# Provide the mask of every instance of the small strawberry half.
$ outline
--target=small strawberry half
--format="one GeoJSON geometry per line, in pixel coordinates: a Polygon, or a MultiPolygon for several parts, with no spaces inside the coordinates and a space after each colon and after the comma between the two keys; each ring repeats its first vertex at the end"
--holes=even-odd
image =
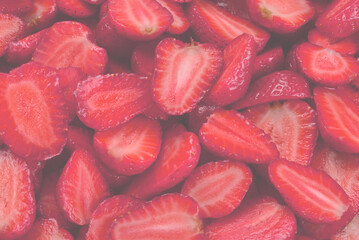
{"type": "Polygon", "coordinates": [[[287,203],[296,213],[296,214],[304,219],[319,223],[324,222],[333,222],[339,220],[349,208],[350,206],[347,194],[344,191],[333,179],[324,172],[292,162],[281,159],[270,163],[268,169],[270,179],[273,184],[281,194],[287,203]]]}
{"type": "Polygon", "coordinates": [[[82,0],[56,0],[57,6],[60,12],[61,12],[69,16],[77,18],[85,18],[93,15],[97,13],[98,8],[95,5],[89,4],[82,0]]]}
{"type": "Polygon", "coordinates": [[[276,46],[271,49],[264,52],[259,55],[257,55],[255,59],[253,68],[252,79],[256,79],[260,77],[264,76],[276,71],[283,69],[284,63],[284,55],[283,50],[281,46],[276,46]]]}
{"type": "Polygon", "coordinates": [[[27,12],[32,8],[33,4],[33,0],[23,0],[19,1],[7,0],[0,0],[0,13],[11,14],[20,15],[27,12]]]}
{"type": "Polygon", "coordinates": [[[222,109],[218,106],[211,106],[206,104],[202,102],[200,102],[196,107],[196,108],[192,110],[189,114],[188,121],[188,129],[193,132],[197,134],[198,134],[199,131],[203,124],[207,122],[207,118],[215,111],[218,109],[222,109]]]}
{"type": "Polygon", "coordinates": [[[204,239],[203,232],[203,224],[199,214],[199,208],[197,203],[191,198],[185,195],[179,194],[167,194],[155,198],[138,209],[134,210],[129,214],[124,215],[117,218],[112,226],[111,239],[132,240],[139,240],[143,239],[152,240],[171,240],[175,239],[198,240],[204,239]]]}
{"type": "Polygon", "coordinates": [[[56,0],[34,0],[34,2],[33,6],[29,12],[28,12],[24,15],[22,17],[29,32],[32,32],[39,31],[45,28],[51,26],[54,21],[58,11],[56,0]]]}
{"type": "Polygon", "coordinates": [[[22,19],[13,15],[7,14],[2,14],[0,11],[0,25],[1,29],[0,34],[0,57],[3,56],[8,48],[9,44],[13,41],[14,41],[22,35],[24,31],[24,24],[22,19]]]}
{"type": "Polygon", "coordinates": [[[186,16],[182,7],[179,3],[172,2],[169,0],[155,0],[159,3],[164,7],[172,14],[173,20],[173,21],[167,30],[168,33],[173,34],[181,34],[185,32],[190,27],[190,23],[186,16]]]}
{"type": "Polygon", "coordinates": [[[189,45],[173,38],[166,38],[157,45],[155,56],[155,66],[152,79],[153,97],[162,110],[172,115],[179,115],[191,111],[195,106],[203,97],[206,92],[219,74],[223,63],[222,51],[211,44],[201,44],[193,42],[189,45]]]}

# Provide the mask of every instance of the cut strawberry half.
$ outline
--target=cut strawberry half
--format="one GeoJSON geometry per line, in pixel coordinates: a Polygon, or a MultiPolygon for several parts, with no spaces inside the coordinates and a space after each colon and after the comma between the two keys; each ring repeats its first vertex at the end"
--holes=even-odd
{"type": "Polygon", "coordinates": [[[171,34],[181,34],[185,32],[190,27],[190,23],[186,16],[185,15],[184,11],[181,5],[177,3],[169,1],[170,0],[155,0],[159,3],[171,13],[173,18],[173,21],[166,31],[170,33],[171,34]]]}
{"type": "Polygon", "coordinates": [[[0,11],[0,24],[1,28],[0,37],[0,57],[4,55],[8,47],[11,42],[16,40],[23,34],[24,30],[24,25],[23,20],[16,16],[7,14],[2,14],[0,11]]]}
{"type": "Polygon", "coordinates": [[[228,43],[241,34],[246,33],[253,36],[254,39],[257,44],[257,52],[261,51],[271,36],[266,31],[258,27],[248,20],[232,15],[219,7],[210,1],[202,0],[193,0],[189,5],[187,9],[187,15],[191,25],[191,27],[197,39],[202,42],[207,42],[216,44],[224,48],[228,43]]]}
{"type": "Polygon", "coordinates": [[[208,121],[204,124],[202,126],[199,132],[199,137],[203,145],[209,150],[217,155],[235,160],[241,160],[250,163],[266,163],[278,158],[279,153],[275,145],[269,135],[265,134],[262,130],[258,128],[243,116],[235,111],[217,110],[208,117],[208,121]]]}
{"type": "Polygon", "coordinates": [[[317,109],[319,126],[320,132],[323,138],[330,146],[339,151],[351,153],[359,153],[359,108],[346,94],[338,90],[316,87],[314,90],[314,98],[317,109]]]}
{"type": "Polygon", "coordinates": [[[91,152],[94,152],[92,138],[93,140],[93,131],[90,130],[83,127],[73,126],[74,125],[69,125],[68,131],[67,138],[66,150],[72,153],[77,149],[84,149],[91,152]]]}
{"type": "Polygon", "coordinates": [[[146,239],[149,240],[171,240],[176,239],[197,240],[204,239],[202,219],[199,216],[199,209],[198,205],[194,200],[187,196],[179,194],[167,194],[156,198],[145,204],[140,208],[133,211],[129,214],[117,218],[112,227],[111,235],[111,239],[134,240],[146,239]]]}
{"type": "Polygon", "coordinates": [[[253,20],[259,24],[275,32],[280,33],[289,33],[295,31],[305,24],[315,16],[315,10],[310,1],[306,0],[289,0],[285,1],[277,0],[247,0],[247,4],[250,15],[253,20]]]}
{"type": "Polygon", "coordinates": [[[198,137],[193,133],[187,132],[183,125],[177,125],[175,124],[164,133],[162,146],[158,157],[152,166],[143,173],[133,178],[133,180],[126,188],[123,193],[137,198],[148,199],[164,191],[169,189],[179,183],[186,178],[197,165],[200,154],[201,146],[200,148],[198,137]]]}
{"type": "Polygon", "coordinates": [[[252,181],[252,172],[244,163],[225,160],[223,161],[211,162],[203,165],[195,169],[187,178],[183,185],[181,192],[193,198],[199,205],[200,209],[200,213],[203,218],[219,218],[229,214],[238,207],[247,192],[252,181]]]}
{"type": "Polygon", "coordinates": [[[235,15],[249,20],[250,18],[247,5],[246,0],[215,0],[215,1],[217,5],[233,15],[235,15]]]}
{"type": "Polygon", "coordinates": [[[198,134],[199,131],[203,124],[207,122],[209,116],[215,111],[219,109],[222,109],[218,106],[211,106],[206,104],[202,102],[200,102],[196,107],[196,108],[189,113],[188,122],[188,126],[189,130],[197,134],[198,134]]]}
{"type": "Polygon", "coordinates": [[[78,85],[76,92],[77,104],[78,102],[77,112],[79,119],[88,126],[97,130],[105,130],[119,125],[128,121],[135,116],[143,112],[151,107],[153,103],[150,90],[150,81],[147,77],[143,77],[133,74],[123,74],[100,75],[95,77],[90,77],[78,85]]]}
{"type": "Polygon", "coordinates": [[[246,92],[250,83],[256,55],[256,44],[252,36],[247,34],[243,34],[231,41],[224,50],[224,67],[222,73],[205,98],[205,102],[211,105],[215,105],[224,106],[239,100],[246,92]]]}
{"type": "Polygon", "coordinates": [[[46,37],[40,43],[36,49],[33,56],[33,60],[56,69],[68,67],[80,67],[85,74],[94,75],[100,74],[104,71],[107,60],[107,54],[105,49],[99,47],[94,44],[91,39],[92,38],[90,29],[81,23],[69,21],[63,22],[56,22],[49,30],[46,37]]]}
{"type": "Polygon", "coordinates": [[[298,61],[300,70],[310,79],[317,83],[329,86],[336,86],[346,84],[353,80],[357,78],[359,74],[359,62],[353,57],[347,56],[343,56],[333,50],[314,45],[308,42],[305,42],[298,46],[296,51],[297,61],[298,61]]]}
{"type": "Polygon", "coordinates": [[[301,100],[291,100],[284,102],[275,102],[271,104],[264,104],[252,107],[243,112],[242,114],[255,124],[259,128],[263,130],[266,134],[270,135],[277,147],[280,154],[280,157],[302,165],[309,165],[312,157],[318,134],[315,111],[305,102],[301,100]]]}
{"type": "Polygon", "coordinates": [[[229,215],[219,219],[213,220],[205,229],[206,237],[210,240],[226,240],[230,239],[243,240],[274,239],[279,239],[288,240],[293,239],[297,229],[295,217],[288,207],[281,205],[273,198],[267,196],[249,199],[241,204],[236,211],[229,215]]]}
{"type": "Polygon", "coordinates": [[[96,14],[98,10],[97,6],[90,4],[89,4],[82,0],[56,0],[57,6],[60,12],[61,12],[69,16],[77,18],[85,18],[96,14]]]}
{"type": "Polygon", "coordinates": [[[63,211],[69,220],[79,225],[85,225],[89,223],[90,217],[93,212],[97,207],[99,203],[109,196],[108,187],[106,182],[96,164],[94,157],[87,150],[75,150],[66,164],[64,169],[58,181],[56,190],[57,192],[57,201],[63,211]]]}
{"type": "Polygon", "coordinates": [[[9,0],[0,0],[0,13],[11,14],[20,15],[29,11],[30,11],[33,5],[33,0],[23,0],[19,1],[9,0]]]}
{"type": "Polygon", "coordinates": [[[220,73],[223,61],[222,52],[218,48],[211,44],[202,44],[196,43],[186,44],[173,38],[166,38],[159,43],[156,49],[155,58],[155,67],[152,80],[153,98],[162,110],[172,115],[180,115],[192,110],[195,106],[203,97],[217,77],[220,73]]]}
{"type": "Polygon", "coordinates": [[[349,224],[341,231],[340,231],[334,235],[329,239],[333,240],[355,240],[359,234],[359,214],[357,214],[349,224]]]}
{"type": "Polygon", "coordinates": [[[66,142],[68,119],[68,114],[64,99],[60,88],[58,85],[56,72],[49,68],[40,65],[36,63],[31,62],[11,71],[11,75],[0,75],[0,129],[2,133],[2,139],[10,148],[16,154],[30,160],[46,160],[59,154],[62,150],[66,142]]]}
{"type": "Polygon", "coordinates": [[[146,110],[143,114],[147,117],[154,120],[166,120],[171,116],[167,114],[167,113],[162,110],[154,103],[150,109],[146,110]]]}
{"type": "Polygon", "coordinates": [[[51,26],[54,21],[57,14],[57,10],[58,10],[56,2],[56,0],[34,0],[34,2],[33,6],[29,12],[28,12],[24,15],[22,17],[29,32],[32,32],[39,31],[45,28],[51,26]]]}
{"type": "Polygon", "coordinates": [[[256,79],[276,71],[283,69],[284,63],[284,55],[283,50],[281,46],[276,46],[278,47],[273,47],[272,49],[268,50],[261,54],[256,57],[254,63],[252,77],[252,79],[256,79]]]}
{"type": "Polygon", "coordinates": [[[287,204],[295,211],[298,216],[311,221],[320,223],[325,222],[333,222],[341,219],[345,212],[349,209],[350,205],[347,194],[344,191],[332,178],[325,173],[317,170],[311,167],[307,167],[296,163],[281,159],[270,163],[268,169],[270,180],[284,198],[287,204]]]}

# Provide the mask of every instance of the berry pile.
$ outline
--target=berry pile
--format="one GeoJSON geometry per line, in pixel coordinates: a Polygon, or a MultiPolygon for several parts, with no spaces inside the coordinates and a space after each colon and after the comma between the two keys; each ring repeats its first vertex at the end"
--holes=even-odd
{"type": "Polygon", "coordinates": [[[0,240],[108,240],[319,240],[323,239],[340,240],[359,239],[359,0],[50,0],[0,0],[0,240]]]}

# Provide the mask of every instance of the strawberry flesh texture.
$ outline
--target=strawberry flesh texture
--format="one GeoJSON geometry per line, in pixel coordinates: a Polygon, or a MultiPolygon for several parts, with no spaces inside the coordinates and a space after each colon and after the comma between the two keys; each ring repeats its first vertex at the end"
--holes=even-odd
{"type": "Polygon", "coordinates": [[[28,160],[26,162],[30,171],[31,180],[33,184],[35,193],[39,193],[38,192],[42,183],[43,175],[43,169],[45,165],[46,162],[44,161],[38,161],[28,160]]]}
{"type": "Polygon", "coordinates": [[[358,232],[359,226],[359,214],[357,214],[347,226],[341,231],[332,236],[331,235],[331,240],[355,240],[359,234],[359,230],[358,232]]]}
{"type": "Polygon", "coordinates": [[[169,115],[158,107],[156,104],[153,104],[152,107],[145,111],[143,114],[147,117],[154,120],[166,120],[171,116],[169,115]]]}
{"type": "Polygon", "coordinates": [[[24,18],[25,25],[28,31],[32,33],[33,32],[42,30],[47,27],[48,27],[53,24],[57,15],[58,11],[56,0],[34,0],[34,2],[33,6],[29,12],[22,16],[23,20],[24,18]]]}
{"type": "Polygon", "coordinates": [[[56,3],[59,11],[69,16],[76,18],[85,18],[96,14],[98,10],[97,6],[89,4],[82,0],[56,0],[56,3]]]}
{"type": "Polygon", "coordinates": [[[19,15],[20,15],[27,12],[32,8],[33,4],[33,0],[23,0],[19,1],[9,0],[0,0],[0,13],[19,15]]]}
{"type": "Polygon", "coordinates": [[[0,11],[0,24],[2,31],[1,29],[0,36],[0,57],[4,55],[6,52],[10,43],[18,38],[23,34],[24,30],[24,24],[22,19],[13,15],[7,14],[2,14],[0,11]]]}
{"type": "Polygon", "coordinates": [[[266,51],[262,53],[256,57],[254,62],[252,74],[252,79],[257,79],[260,77],[267,75],[271,73],[282,69],[284,65],[284,55],[282,47],[278,46],[276,46],[271,49],[266,51]]]}

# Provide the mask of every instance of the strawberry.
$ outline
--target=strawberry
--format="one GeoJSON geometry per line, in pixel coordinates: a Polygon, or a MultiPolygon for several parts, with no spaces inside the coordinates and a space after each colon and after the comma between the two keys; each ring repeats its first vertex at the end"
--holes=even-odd
{"type": "Polygon", "coordinates": [[[189,130],[197,134],[204,123],[206,123],[208,118],[212,113],[218,109],[222,109],[218,106],[214,106],[206,105],[205,103],[201,102],[196,106],[196,108],[192,110],[189,114],[188,121],[188,126],[189,130]]]}
{"type": "Polygon", "coordinates": [[[302,76],[295,72],[284,70],[269,74],[253,82],[250,86],[247,92],[242,99],[232,104],[232,108],[237,109],[242,109],[256,105],[275,101],[284,100],[296,99],[309,98],[311,97],[310,89],[308,83],[302,76]]]}
{"type": "Polygon", "coordinates": [[[30,171],[31,180],[33,184],[35,193],[39,193],[38,192],[42,183],[43,175],[43,169],[45,165],[46,162],[44,161],[38,161],[28,160],[26,162],[30,171]]]}
{"type": "Polygon", "coordinates": [[[79,225],[85,225],[89,223],[90,217],[93,212],[99,203],[107,197],[109,196],[108,187],[96,164],[94,157],[87,150],[75,150],[66,164],[58,182],[56,190],[57,201],[60,207],[71,221],[79,225]]]}
{"type": "Polygon", "coordinates": [[[111,226],[115,219],[122,215],[124,215],[140,207],[140,206],[145,203],[141,200],[124,195],[116,195],[101,202],[91,216],[88,230],[86,234],[86,240],[94,240],[109,239],[110,235],[111,226]]]}
{"type": "Polygon", "coordinates": [[[86,2],[90,4],[99,5],[103,4],[106,0],[83,0],[86,2]]]}
{"type": "Polygon", "coordinates": [[[316,143],[318,132],[317,128],[315,111],[305,102],[301,100],[289,100],[284,102],[274,102],[271,104],[264,104],[252,107],[243,112],[242,114],[255,124],[259,128],[263,130],[266,134],[270,135],[277,147],[280,154],[280,157],[303,165],[309,165],[312,158],[314,147],[316,143]]]}
{"type": "Polygon", "coordinates": [[[347,194],[344,191],[336,182],[325,173],[310,167],[303,166],[294,162],[290,162],[282,159],[270,162],[268,169],[269,176],[271,181],[284,198],[287,204],[295,211],[298,216],[311,221],[320,223],[325,222],[333,222],[339,220],[349,208],[349,202],[347,194]]]}
{"type": "Polygon", "coordinates": [[[89,28],[81,23],[69,21],[63,22],[56,22],[49,30],[46,37],[42,39],[42,40],[36,49],[33,56],[33,60],[56,69],[68,67],[79,67],[85,74],[96,75],[104,71],[107,60],[107,54],[105,50],[95,45],[92,41],[91,33],[89,28]]]}
{"type": "Polygon", "coordinates": [[[82,0],[56,0],[57,6],[60,12],[61,12],[69,16],[77,18],[85,18],[93,15],[97,13],[98,8],[94,5],[89,4],[82,0]]]}
{"type": "Polygon", "coordinates": [[[315,11],[310,1],[306,0],[290,0],[286,1],[276,0],[247,0],[247,4],[250,15],[253,20],[259,24],[265,27],[274,32],[281,33],[289,33],[295,31],[305,24],[314,17],[315,11]]]}
{"type": "Polygon", "coordinates": [[[313,89],[314,94],[314,98],[317,109],[319,128],[321,134],[323,138],[330,146],[339,151],[350,153],[359,153],[359,130],[357,122],[359,122],[359,108],[351,99],[338,89],[335,90],[319,87],[313,89]]]}
{"type": "Polygon", "coordinates": [[[176,239],[197,240],[204,239],[203,232],[202,221],[199,216],[199,209],[198,205],[194,200],[187,196],[179,194],[166,194],[153,199],[153,200],[141,206],[141,208],[134,210],[129,214],[118,217],[112,226],[111,235],[111,239],[134,240],[146,239],[151,240],[169,240],[176,239]]]}
{"type": "Polygon", "coordinates": [[[150,82],[148,78],[135,75],[136,74],[122,74],[99,75],[95,77],[90,77],[79,83],[76,90],[77,106],[77,114],[80,120],[89,127],[102,131],[119,125],[128,121],[135,116],[143,112],[151,107],[153,102],[152,102],[150,90],[150,82]]]}
{"type": "Polygon", "coordinates": [[[181,5],[177,3],[173,2],[169,0],[155,0],[159,3],[171,13],[173,18],[173,21],[166,31],[170,33],[171,34],[181,34],[185,32],[190,27],[190,23],[185,15],[184,11],[181,5]]]}
{"type": "Polygon", "coordinates": [[[222,110],[217,110],[209,116],[207,122],[203,124],[199,132],[199,137],[203,145],[209,150],[217,155],[235,160],[241,160],[250,163],[265,163],[277,159],[279,154],[275,145],[272,141],[269,135],[265,134],[262,130],[258,128],[242,115],[234,111],[222,110]]]}
{"type": "Polygon", "coordinates": [[[39,31],[45,28],[51,26],[54,21],[58,11],[56,0],[34,0],[34,2],[33,6],[30,11],[23,15],[22,17],[29,32],[32,32],[39,31]]]}
{"type": "Polygon", "coordinates": [[[303,41],[300,42],[295,44],[294,44],[289,51],[286,56],[285,61],[285,69],[288,70],[296,72],[298,72],[299,64],[297,60],[297,57],[296,52],[297,48],[303,41]]]}
{"type": "Polygon", "coordinates": [[[20,15],[27,12],[32,8],[33,4],[33,0],[23,0],[19,1],[7,0],[0,0],[0,13],[4,13],[11,14],[20,15]]]}
{"type": "Polygon", "coordinates": [[[355,240],[357,237],[359,233],[358,229],[359,225],[359,214],[357,214],[349,224],[341,231],[337,233],[331,237],[331,240],[355,240]]]}
{"type": "Polygon", "coordinates": [[[314,45],[310,43],[306,42],[301,44],[297,47],[296,54],[300,69],[308,78],[317,83],[329,86],[336,86],[346,84],[353,80],[357,78],[359,73],[359,63],[354,57],[348,56],[343,56],[333,50],[314,45]]]}
{"type": "Polygon", "coordinates": [[[0,37],[0,57],[4,55],[8,47],[11,42],[16,40],[23,34],[24,30],[24,24],[22,19],[13,15],[7,14],[2,14],[0,11],[0,24],[1,28],[0,37]]]}
{"type": "Polygon", "coordinates": [[[159,43],[156,48],[155,59],[155,66],[152,80],[153,98],[161,109],[167,113],[173,115],[180,115],[191,111],[195,106],[203,97],[206,92],[219,74],[222,66],[223,59],[221,50],[211,44],[201,44],[193,42],[189,45],[173,38],[166,38],[159,43]]]}
{"type": "Polygon", "coordinates": [[[284,56],[282,47],[278,46],[276,46],[269,50],[268,50],[261,54],[256,56],[253,67],[252,79],[256,79],[260,77],[264,76],[276,71],[283,69],[284,63],[284,56]]]}
{"type": "Polygon", "coordinates": [[[152,107],[145,111],[143,114],[147,117],[154,120],[166,120],[170,117],[167,113],[162,110],[155,104],[153,104],[152,107]]]}
{"type": "Polygon", "coordinates": [[[246,0],[215,0],[215,1],[219,7],[224,8],[225,10],[233,15],[239,16],[239,17],[250,20],[250,15],[249,17],[248,9],[247,5],[246,0]]]}
{"type": "Polygon", "coordinates": [[[190,132],[187,132],[183,125],[175,124],[167,130],[164,133],[161,150],[157,159],[152,166],[143,173],[133,178],[132,182],[126,187],[123,193],[124,194],[143,199],[148,199],[174,186],[186,178],[195,167],[197,165],[200,154],[200,147],[198,137],[194,134],[190,132]]]}
{"type": "Polygon", "coordinates": [[[205,229],[205,234],[209,240],[226,240],[230,239],[243,240],[272,239],[279,239],[288,240],[293,239],[296,232],[296,221],[294,215],[289,208],[280,204],[274,199],[267,196],[249,199],[241,204],[236,211],[229,215],[212,221],[205,229]]]}
{"type": "Polygon", "coordinates": [[[10,148],[14,153],[27,159],[36,160],[46,160],[61,153],[66,141],[66,136],[68,121],[68,115],[61,89],[58,85],[56,72],[49,68],[40,65],[36,63],[31,62],[11,71],[9,75],[0,75],[0,130],[2,133],[2,139],[10,148]]]}
{"type": "Polygon", "coordinates": [[[342,92],[348,97],[358,106],[359,106],[359,92],[358,87],[353,84],[354,85],[345,85],[339,86],[336,88],[340,91],[338,92],[342,92]]]}
{"type": "Polygon", "coordinates": [[[247,192],[252,181],[252,172],[244,163],[225,160],[216,162],[209,162],[195,169],[187,178],[183,185],[181,192],[191,197],[199,204],[201,216],[205,218],[219,218],[229,214],[239,205],[247,192]]]}
{"type": "Polygon", "coordinates": [[[112,189],[113,190],[117,190],[121,187],[128,183],[131,178],[130,176],[121,175],[117,174],[114,170],[107,167],[99,161],[100,162],[97,162],[99,170],[105,179],[107,183],[112,189]]]}
{"type": "Polygon", "coordinates": [[[151,76],[153,72],[154,66],[155,54],[155,50],[161,38],[147,42],[138,44],[133,50],[131,57],[131,67],[134,73],[144,76],[151,76]]]}
{"type": "Polygon", "coordinates": [[[76,126],[72,125],[69,125],[67,136],[67,140],[66,149],[67,150],[71,153],[78,149],[84,149],[91,152],[94,152],[92,141],[93,137],[93,132],[90,130],[83,127],[76,126]]]}
{"type": "Polygon", "coordinates": [[[254,39],[257,44],[257,50],[258,52],[262,50],[270,37],[268,33],[248,20],[237,16],[232,15],[209,1],[203,0],[193,0],[189,5],[187,9],[187,15],[191,25],[191,27],[197,39],[202,42],[207,42],[216,44],[224,48],[228,43],[241,34],[246,33],[253,36],[254,39]]]}
{"type": "Polygon", "coordinates": [[[252,75],[256,53],[256,44],[252,36],[247,34],[243,34],[231,41],[224,50],[224,68],[218,80],[212,87],[208,94],[206,95],[205,102],[211,105],[216,105],[223,106],[234,102],[241,98],[247,91],[252,75]]]}

